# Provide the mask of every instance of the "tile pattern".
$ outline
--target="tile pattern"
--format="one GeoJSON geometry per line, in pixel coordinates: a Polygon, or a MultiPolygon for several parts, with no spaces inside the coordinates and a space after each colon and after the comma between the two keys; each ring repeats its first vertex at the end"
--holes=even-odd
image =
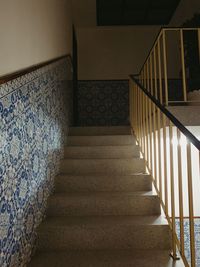
{"type": "Polygon", "coordinates": [[[101,80],[97,81],[78,81],[78,106],[79,122],[78,120],[80,126],[102,126],[128,125],[129,123],[128,119],[129,115],[129,82],[125,80],[108,80],[106,81],[101,80]]]}
{"type": "Polygon", "coordinates": [[[72,99],[71,62],[69,58],[67,58],[39,69],[31,73],[0,86],[0,267],[21,267],[26,266],[34,247],[36,236],[36,228],[40,223],[44,216],[47,199],[53,188],[55,175],[59,172],[59,168],[60,160],[63,155],[63,150],[65,139],[72,116],[70,112],[72,99]]]}
{"type": "MultiPolygon", "coordinates": [[[[196,266],[199,267],[200,267],[200,219],[198,218],[194,220],[195,226],[195,235],[196,253],[196,266]]],[[[189,264],[191,259],[190,254],[190,228],[189,219],[185,219],[184,222],[184,228],[185,236],[184,234],[185,241],[184,239],[185,249],[185,255],[188,260],[189,264]]],[[[180,225],[178,220],[176,221],[177,233],[180,233],[180,225]]],[[[179,237],[180,239],[180,234],[179,237]]]]}

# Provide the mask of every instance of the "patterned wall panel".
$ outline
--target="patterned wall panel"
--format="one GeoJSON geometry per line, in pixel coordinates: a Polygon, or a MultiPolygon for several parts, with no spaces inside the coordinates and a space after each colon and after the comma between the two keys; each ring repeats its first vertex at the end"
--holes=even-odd
{"type": "Polygon", "coordinates": [[[54,183],[54,177],[58,173],[60,160],[63,155],[63,147],[72,115],[70,112],[72,89],[70,78],[70,73],[71,67],[69,59],[62,59],[62,60],[42,68],[24,76],[0,86],[0,267],[21,266],[25,266],[30,257],[35,240],[36,234],[36,228],[43,218],[48,196],[52,190],[54,183]]]}
{"type": "Polygon", "coordinates": [[[79,125],[82,126],[93,126],[116,125],[125,125],[129,124],[128,118],[129,116],[129,85],[128,80],[111,80],[107,81],[78,81],[78,103],[79,125]]]}
{"type": "MultiPolygon", "coordinates": [[[[189,263],[190,263],[191,259],[190,250],[190,226],[189,219],[184,219],[184,239],[185,251],[185,255],[189,263]]],[[[196,250],[196,266],[199,267],[200,267],[200,218],[195,218],[194,221],[195,240],[196,250]]],[[[180,225],[179,220],[176,221],[177,232],[180,233],[180,225]]],[[[179,240],[180,238],[180,234],[179,235],[179,240]]]]}

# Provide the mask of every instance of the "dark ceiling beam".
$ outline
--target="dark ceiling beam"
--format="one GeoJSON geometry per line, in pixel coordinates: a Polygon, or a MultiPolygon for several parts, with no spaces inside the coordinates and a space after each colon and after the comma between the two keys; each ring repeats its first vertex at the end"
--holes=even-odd
{"type": "Polygon", "coordinates": [[[126,0],[122,0],[121,5],[121,16],[120,21],[122,26],[125,22],[125,16],[126,4],[126,0]]]}
{"type": "Polygon", "coordinates": [[[144,25],[145,23],[148,24],[148,15],[151,9],[153,0],[148,0],[148,3],[145,11],[143,23],[144,25]]]}

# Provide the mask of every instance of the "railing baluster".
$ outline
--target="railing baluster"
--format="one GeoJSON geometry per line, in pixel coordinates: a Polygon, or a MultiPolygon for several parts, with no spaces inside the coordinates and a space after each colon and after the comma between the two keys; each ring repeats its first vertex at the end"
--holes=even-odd
{"type": "Polygon", "coordinates": [[[151,174],[153,174],[153,152],[152,154],[153,150],[153,144],[152,139],[153,139],[152,124],[152,104],[150,98],[149,100],[149,129],[150,145],[150,157],[151,169],[150,167],[151,171],[151,174]]]}
{"type": "Polygon", "coordinates": [[[174,185],[175,187],[174,178],[174,163],[173,148],[174,144],[173,146],[173,125],[170,120],[169,127],[169,132],[170,150],[170,169],[171,187],[171,216],[172,222],[171,220],[172,226],[172,256],[175,260],[177,258],[176,249],[176,239],[175,235],[176,231],[175,218],[175,194],[174,185]]]}
{"type": "Polygon", "coordinates": [[[158,107],[157,112],[157,122],[158,128],[157,126],[158,132],[158,161],[159,165],[158,163],[159,173],[159,195],[161,202],[162,200],[162,189],[163,191],[162,182],[162,174],[161,157],[161,121],[160,110],[158,107]]]}
{"type": "Polygon", "coordinates": [[[166,167],[167,161],[167,141],[166,126],[167,128],[166,121],[166,117],[164,113],[163,114],[163,121],[162,119],[163,123],[163,157],[164,165],[163,163],[164,173],[164,180],[165,196],[165,212],[168,217],[169,212],[168,214],[168,187],[167,170],[167,165],[166,167]]]}
{"type": "Polygon", "coordinates": [[[155,98],[158,99],[158,93],[157,78],[157,58],[156,53],[157,49],[156,51],[157,45],[156,43],[154,50],[154,80],[155,94],[155,98]]]}
{"type": "MultiPolygon", "coordinates": [[[[167,43],[167,33],[170,29],[162,29],[148,57],[138,78],[143,87],[141,87],[135,78],[134,80],[135,84],[132,89],[134,92],[130,93],[130,120],[146,163],[147,170],[152,177],[155,188],[159,196],[161,204],[164,209],[166,217],[172,230],[172,256],[174,260],[178,260],[177,253],[177,249],[179,249],[183,259],[185,266],[190,267],[188,260],[185,255],[184,217],[185,201],[184,195],[185,177],[183,171],[184,159],[182,154],[185,150],[182,149],[182,134],[184,134],[193,141],[187,143],[187,167],[189,212],[190,232],[191,267],[196,267],[195,250],[194,219],[193,194],[193,189],[192,176],[193,166],[191,160],[191,143],[198,148],[198,140],[188,132],[181,123],[176,122],[175,118],[162,106],[157,103],[155,99],[159,100],[160,103],[168,106],[169,102],[168,66],[167,43]],[[177,208],[179,208],[180,240],[178,237],[176,226],[176,216],[177,208]],[[178,139],[177,144],[173,139],[178,139]],[[174,130],[175,125],[178,127],[174,130]],[[177,160],[177,167],[175,165],[177,160]],[[150,95],[154,96],[153,99],[150,95]]],[[[187,87],[183,30],[193,30],[188,28],[182,29],[171,29],[180,33],[180,44],[181,54],[183,89],[184,101],[187,101],[187,87]]],[[[200,62],[200,29],[193,29],[198,31],[199,59],[200,62]]],[[[200,169],[200,151],[199,153],[199,167],[200,169]]]]}
{"type": "Polygon", "coordinates": [[[146,127],[147,143],[147,164],[150,169],[150,165],[149,152],[149,115],[148,110],[149,112],[148,105],[148,99],[146,95],[145,107],[146,105],[146,116],[145,114],[146,118],[146,127]]]}
{"type": "Polygon", "coordinates": [[[143,120],[144,134],[144,157],[146,161],[147,159],[147,148],[146,146],[147,142],[146,137],[147,139],[146,130],[145,115],[146,113],[145,108],[146,110],[145,99],[145,95],[143,92],[143,120]]]}
{"type": "Polygon", "coordinates": [[[189,214],[190,232],[190,243],[191,261],[191,267],[195,267],[196,266],[196,262],[195,257],[196,259],[195,252],[195,241],[194,222],[194,215],[193,196],[193,191],[192,174],[191,155],[191,144],[188,140],[187,145],[187,159],[188,177],[188,192],[189,210],[189,214]]]}
{"type": "Polygon", "coordinates": [[[150,91],[153,96],[153,71],[152,56],[152,52],[150,55],[150,91]]]}
{"type": "Polygon", "coordinates": [[[180,36],[181,48],[181,56],[182,70],[182,74],[183,90],[183,94],[184,100],[186,103],[187,99],[187,93],[186,78],[185,62],[184,42],[183,37],[183,31],[181,28],[180,32],[180,36]]]}
{"type": "Polygon", "coordinates": [[[199,58],[199,65],[200,63],[200,28],[197,30],[198,34],[198,44],[199,58]]]}
{"type": "Polygon", "coordinates": [[[147,90],[150,91],[150,71],[149,58],[147,61],[147,90]]]}
{"type": "Polygon", "coordinates": [[[156,186],[157,188],[158,186],[157,171],[157,165],[156,167],[157,159],[157,144],[156,131],[157,127],[156,122],[156,111],[155,104],[153,104],[153,138],[154,154],[154,175],[156,186]]]}
{"type": "Polygon", "coordinates": [[[166,33],[164,29],[163,31],[163,35],[162,33],[163,41],[163,54],[164,68],[164,72],[165,88],[165,103],[167,107],[168,105],[168,81],[167,66],[167,59],[166,44],[166,33]]]}
{"type": "Polygon", "coordinates": [[[178,179],[179,197],[179,207],[180,225],[180,251],[183,256],[185,254],[184,235],[184,220],[183,203],[183,189],[182,172],[182,162],[181,145],[181,134],[179,129],[177,127],[177,131],[178,149],[178,155],[177,153],[178,159],[178,179]]]}
{"type": "Polygon", "coordinates": [[[158,40],[158,62],[159,78],[159,92],[160,96],[159,94],[160,100],[159,98],[161,105],[163,102],[163,90],[162,86],[163,88],[162,83],[162,75],[161,60],[161,52],[160,41],[160,37],[158,40]]]}

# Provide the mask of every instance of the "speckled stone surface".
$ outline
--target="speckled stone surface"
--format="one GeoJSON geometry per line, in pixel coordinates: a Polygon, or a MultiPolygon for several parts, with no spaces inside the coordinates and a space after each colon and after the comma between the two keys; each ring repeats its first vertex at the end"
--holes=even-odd
{"type": "Polygon", "coordinates": [[[104,136],[70,136],[67,141],[67,145],[72,146],[72,145],[77,146],[89,146],[114,145],[135,145],[136,142],[134,137],[131,135],[106,135],[104,136]]]}
{"type": "Polygon", "coordinates": [[[103,174],[107,173],[110,174],[119,174],[123,175],[137,173],[145,173],[145,165],[144,160],[139,158],[125,159],[94,159],[90,158],[92,159],[66,159],[62,160],[61,165],[61,173],[78,174],[90,174],[88,173],[97,174],[103,174]]]}
{"type": "Polygon", "coordinates": [[[139,146],[135,146],[133,150],[133,146],[127,146],[129,145],[125,146],[69,146],[65,148],[65,158],[113,158],[126,158],[139,157],[140,153],[139,148],[139,146]]]}
{"type": "Polygon", "coordinates": [[[68,192],[127,192],[144,191],[148,191],[152,190],[152,185],[150,176],[146,174],[119,175],[112,175],[106,174],[102,175],[96,174],[94,175],[90,174],[82,175],[64,174],[56,177],[55,186],[55,191],[59,193],[68,192]]]}
{"type": "Polygon", "coordinates": [[[68,194],[62,193],[56,193],[49,199],[48,204],[48,208],[47,215],[52,216],[66,216],[70,215],[74,216],[97,215],[160,215],[160,206],[158,196],[150,193],[149,194],[145,193],[117,192],[93,192],[91,193],[73,192],[68,194]]]}
{"type": "Polygon", "coordinates": [[[51,253],[47,252],[39,252],[28,267],[79,267],[141,267],[185,267],[181,260],[174,262],[169,255],[170,251],[166,250],[108,250],[104,251],[100,250],[93,251],[89,250],[81,251],[69,251],[71,250],[65,252],[53,251],[51,253]]]}
{"type": "Polygon", "coordinates": [[[103,127],[71,127],[69,133],[69,135],[76,136],[85,136],[83,135],[90,136],[108,135],[113,135],[111,134],[118,135],[130,135],[131,133],[131,128],[128,126],[117,126],[105,127],[101,126],[103,127]]]}
{"type": "Polygon", "coordinates": [[[144,267],[183,267],[181,260],[174,264],[169,255],[171,247],[171,234],[169,226],[165,218],[161,215],[161,211],[158,196],[152,193],[151,177],[145,173],[144,160],[139,157],[134,137],[126,134],[127,128],[115,128],[117,135],[113,136],[114,129],[109,128],[105,135],[106,128],[102,126],[98,134],[105,134],[97,136],[99,128],[93,128],[92,133],[97,135],[92,136],[88,133],[91,129],[70,129],[77,136],[70,136],[69,147],[65,148],[65,157],[61,166],[61,173],[56,180],[54,194],[49,200],[47,218],[38,229],[37,252],[29,267],[60,267],[64,266],[103,267],[125,267],[129,266],[144,267]]]}

